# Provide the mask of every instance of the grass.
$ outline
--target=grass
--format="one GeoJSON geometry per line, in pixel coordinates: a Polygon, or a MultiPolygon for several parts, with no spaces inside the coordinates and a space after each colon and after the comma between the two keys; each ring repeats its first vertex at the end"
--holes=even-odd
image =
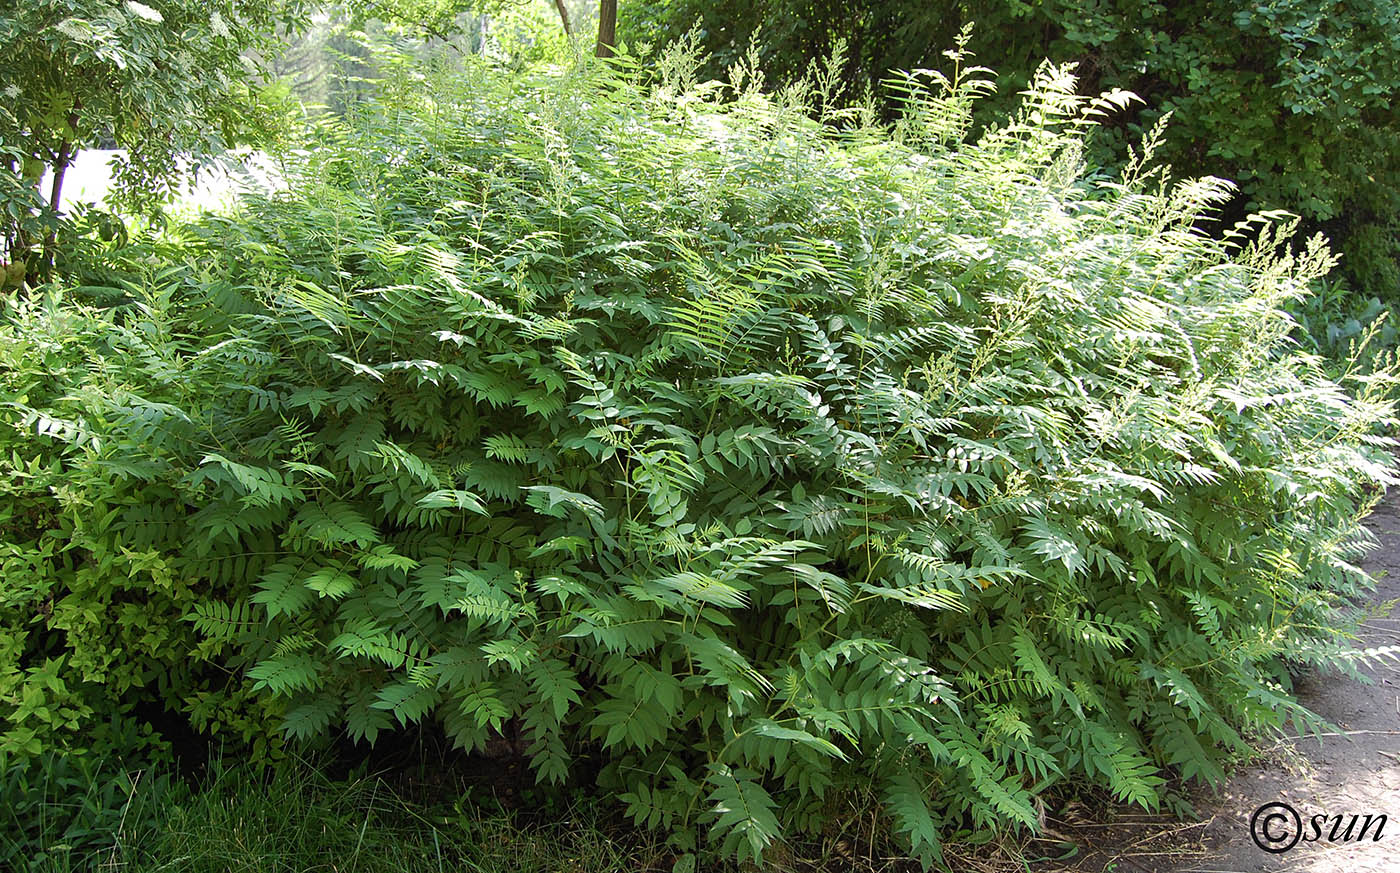
{"type": "MultiPolygon", "coordinates": [[[[398,760],[374,774],[337,776],[334,762],[295,760],[277,770],[216,756],[198,777],[180,778],[169,768],[131,768],[107,761],[49,755],[26,767],[0,767],[0,869],[35,873],[381,873],[671,873],[677,858],[655,837],[631,827],[582,795],[519,794],[508,778],[465,783],[463,759],[398,760]]],[[[786,847],[767,860],[773,873],[909,873],[920,868],[912,859],[884,855],[862,832],[865,821],[853,819],[821,840],[786,847]]],[[[963,873],[1009,873],[1070,864],[1077,853],[1072,843],[1007,836],[1002,842],[948,845],[948,862],[963,873]]],[[[1136,836],[1179,829],[1166,817],[1119,822],[1136,836]]],[[[1088,846],[1101,842],[1100,821],[1085,835],[1069,825],[1074,843],[1089,835],[1088,846]]],[[[733,873],[732,862],[717,870],[707,862],[703,870],[733,873]]]]}
{"type": "MultiPolygon", "coordinates": [[[[463,787],[452,764],[392,768],[381,773],[334,778],[325,762],[298,761],[275,770],[217,757],[199,778],[182,779],[165,769],[136,769],[51,756],[28,768],[29,782],[0,762],[0,789],[8,804],[0,810],[0,869],[42,873],[434,873],[671,873],[677,859],[659,840],[599,811],[600,807],[575,793],[567,803],[532,797],[513,811],[492,799],[490,786],[463,787]]],[[[773,873],[909,873],[920,868],[911,858],[884,856],[858,833],[865,822],[850,821],[851,828],[818,843],[790,847],[766,860],[773,873]]],[[[1009,835],[1005,843],[948,845],[948,862],[963,873],[1012,873],[1062,864],[1076,855],[1072,845],[1041,841],[1037,846],[1009,835]]],[[[717,868],[705,864],[706,873],[734,873],[732,862],[717,868]]]]}
{"type": "Polygon", "coordinates": [[[30,790],[42,796],[26,807],[26,822],[12,814],[0,818],[0,827],[17,829],[0,835],[0,859],[27,865],[30,873],[68,873],[74,871],[265,873],[321,871],[340,873],[531,873],[670,870],[673,859],[657,844],[630,830],[619,832],[585,803],[559,809],[548,821],[529,821],[520,815],[463,799],[423,802],[409,797],[412,787],[396,786],[380,775],[333,780],[313,765],[300,765],[272,772],[239,763],[215,762],[205,777],[190,785],[150,771],[116,769],[92,774],[84,789],[74,778],[43,778],[30,790]]]}

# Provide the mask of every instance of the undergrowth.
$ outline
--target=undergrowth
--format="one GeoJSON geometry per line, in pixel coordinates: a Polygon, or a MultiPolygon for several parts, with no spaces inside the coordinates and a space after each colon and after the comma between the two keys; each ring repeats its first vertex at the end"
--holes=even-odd
{"type": "Polygon", "coordinates": [[[1045,792],[1093,785],[1148,809],[1163,803],[1166,770],[1214,785],[1253,733],[1318,722],[1289,696],[1290,670],[1304,663],[1353,670],[1348,605],[1370,582],[1353,561],[1372,543],[1360,521],[1395,474],[1381,429],[1392,424],[1393,365],[1330,375],[1287,341],[1297,323],[1284,312],[1333,261],[1320,239],[1286,252],[1287,222],[1257,215],[1219,241],[1193,228],[1229,191],[1219,179],[1163,186],[1145,147],[1119,183],[1088,185],[1080,156],[1097,119],[1128,96],[1078,97],[1068,71],[1045,65],[1016,116],[970,145],[961,142],[986,76],[953,52],[954,73],[910,72],[889,85],[905,111],[891,128],[832,94],[833,74],[770,94],[753,64],[740,64],[728,84],[694,82],[695,58],[676,51],[651,75],[619,63],[540,78],[501,75],[473,62],[453,74],[383,83],[381,100],[352,123],[326,121],[291,188],[193,226],[105,309],[82,305],[62,288],[11,305],[0,339],[5,441],[0,747],[17,756],[84,742],[91,724],[150,698],[277,761],[284,739],[311,744],[339,734],[370,744],[396,727],[431,720],[464,749],[518,753],[544,784],[590,778],[631,821],[664,835],[683,872],[712,852],[743,861],[866,819],[926,866],[941,860],[943,843],[1037,828],[1045,792]]]}
{"type": "Polygon", "coordinates": [[[1344,372],[1354,367],[1369,368],[1373,361],[1384,367],[1400,341],[1400,334],[1397,330],[1397,307],[1376,297],[1365,297],[1357,293],[1344,279],[1318,280],[1314,293],[1291,304],[1287,309],[1299,324],[1294,335],[1302,348],[1323,356],[1331,372],[1344,372]]]}

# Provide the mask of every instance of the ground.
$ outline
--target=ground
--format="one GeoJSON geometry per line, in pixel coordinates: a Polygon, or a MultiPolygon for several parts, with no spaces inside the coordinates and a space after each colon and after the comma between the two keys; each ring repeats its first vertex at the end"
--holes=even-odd
{"type": "MultiPolygon", "coordinates": [[[[1030,865],[1033,873],[1395,873],[1400,873],[1400,663],[1390,660],[1367,667],[1372,685],[1313,672],[1300,678],[1296,691],[1302,703],[1340,729],[1321,738],[1282,739],[1254,763],[1237,771],[1218,794],[1203,794],[1194,799],[1200,821],[1179,822],[1160,816],[1116,812],[1106,815],[1078,804],[1047,814],[1048,837],[1034,854],[1070,857],[1030,865]],[[1250,836],[1250,818],[1262,804],[1283,801],[1297,810],[1307,836],[1312,815],[1343,816],[1342,831],[1353,815],[1388,815],[1381,839],[1330,843],[1331,818],[1323,825],[1324,841],[1301,841],[1289,851],[1273,854],[1261,850],[1250,836]],[[1072,843],[1072,850],[1056,838],[1072,843]]],[[[1373,616],[1364,625],[1358,645],[1366,649],[1400,645],[1400,490],[1394,488],[1367,523],[1381,544],[1363,563],[1379,583],[1372,596],[1373,616]]],[[[1271,824],[1275,836],[1283,836],[1283,822],[1271,824]]]]}

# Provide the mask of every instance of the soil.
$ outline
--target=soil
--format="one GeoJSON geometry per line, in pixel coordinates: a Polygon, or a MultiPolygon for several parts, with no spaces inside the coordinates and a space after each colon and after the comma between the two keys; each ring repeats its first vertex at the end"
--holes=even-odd
{"type": "MultiPolygon", "coordinates": [[[[1219,793],[1193,797],[1199,820],[1182,822],[1162,816],[1091,810],[1082,803],[1047,815],[1048,830],[1032,854],[1062,858],[1030,865],[1034,873],[1387,873],[1400,873],[1400,662],[1392,660],[1365,668],[1372,685],[1332,675],[1311,673],[1299,677],[1295,690],[1301,703],[1340,729],[1321,738],[1284,738],[1253,763],[1236,771],[1219,793]],[[1251,839],[1250,818],[1263,804],[1285,802],[1298,812],[1305,837],[1312,836],[1311,817],[1322,814],[1320,841],[1301,840],[1287,852],[1266,853],[1251,839]],[[1330,840],[1334,816],[1343,816],[1337,833],[1342,836],[1352,815],[1388,815],[1377,842],[1374,823],[1365,840],[1330,840]]],[[[1358,647],[1400,646],[1400,489],[1394,489],[1366,522],[1381,543],[1362,563],[1378,582],[1371,597],[1374,616],[1363,625],[1358,647]]],[[[1270,824],[1274,836],[1283,837],[1285,821],[1270,824]]]]}

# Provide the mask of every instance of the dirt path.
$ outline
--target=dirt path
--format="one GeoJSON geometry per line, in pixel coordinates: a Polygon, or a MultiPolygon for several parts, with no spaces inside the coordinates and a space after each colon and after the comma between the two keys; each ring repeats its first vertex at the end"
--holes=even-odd
{"type": "MultiPolygon", "coordinates": [[[[1311,873],[1400,873],[1400,666],[1392,662],[1366,669],[1374,684],[1366,685],[1330,674],[1300,677],[1296,690],[1304,705],[1341,729],[1340,735],[1284,741],[1254,764],[1237,772],[1218,796],[1205,795],[1196,805],[1203,817],[1199,823],[1170,823],[1157,816],[1125,814],[1100,822],[1091,810],[1066,809],[1047,819],[1050,826],[1070,835],[1080,850],[1070,859],[1031,866],[1035,873],[1311,873]],[[1258,847],[1250,835],[1250,816],[1263,805],[1276,802],[1289,804],[1298,814],[1304,839],[1287,851],[1269,854],[1258,847]],[[1357,833],[1367,815],[1388,815],[1380,841],[1373,841],[1376,821],[1364,841],[1330,840],[1334,816],[1343,816],[1336,834],[1342,836],[1353,814],[1358,814],[1357,833]],[[1321,840],[1310,841],[1314,815],[1321,815],[1321,840]]],[[[1359,645],[1365,648],[1400,645],[1400,609],[1388,602],[1400,599],[1400,491],[1393,490],[1367,522],[1381,543],[1362,563],[1379,582],[1372,603],[1390,606],[1365,624],[1359,645]]],[[[1269,836],[1280,838],[1275,847],[1287,843],[1293,825],[1285,809],[1270,810],[1286,816],[1268,823],[1269,836]]],[[[1054,845],[1046,843],[1045,855],[1056,854],[1054,845]]]]}

